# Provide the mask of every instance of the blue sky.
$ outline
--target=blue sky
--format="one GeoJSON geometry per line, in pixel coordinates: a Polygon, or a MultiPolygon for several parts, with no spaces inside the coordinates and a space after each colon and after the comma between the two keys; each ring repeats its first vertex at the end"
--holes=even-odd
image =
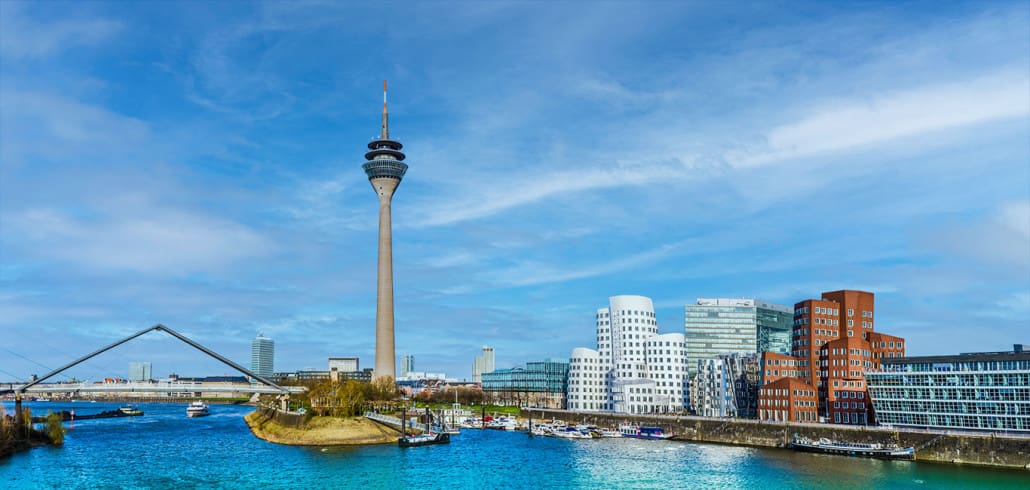
{"type": "MultiPolygon", "coordinates": [[[[788,305],[842,287],[876,292],[878,330],[908,338],[911,355],[1004,349],[1030,340],[1030,9],[1025,2],[867,2],[443,3],[354,5],[337,2],[4,3],[0,14],[0,381],[40,372],[141,328],[160,322],[249,365],[249,342],[259,331],[277,340],[276,369],[324,368],[326,356],[356,355],[371,367],[374,335],[377,203],[361,167],[365,143],[378,132],[381,79],[389,79],[392,135],[404,142],[411,166],[393,201],[397,355],[415,354],[416,368],[467,377],[481,345],[495,346],[498,368],[548,357],[567,357],[572,347],[593,345],[593,312],[615,294],[642,294],[654,299],[662,332],[683,331],[683,306],[699,297],[756,297],[788,305]]],[[[129,361],[153,361],[155,374],[219,374],[228,370],[166,336],[152,334],[73,370],[80,379],[125,374],[129,361]]]]}

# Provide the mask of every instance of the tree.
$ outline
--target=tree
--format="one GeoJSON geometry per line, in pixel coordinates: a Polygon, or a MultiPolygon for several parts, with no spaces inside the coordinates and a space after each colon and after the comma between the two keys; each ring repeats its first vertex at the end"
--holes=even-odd
{"type": "Polygon", "coordinates": [[[47,423],[47,434],[53,444],[58,445],[62,445],[65,434],[65,429],[62,423],[63,419],[61,413],[55,413],[49,412],[46,419],[47,423]]]}

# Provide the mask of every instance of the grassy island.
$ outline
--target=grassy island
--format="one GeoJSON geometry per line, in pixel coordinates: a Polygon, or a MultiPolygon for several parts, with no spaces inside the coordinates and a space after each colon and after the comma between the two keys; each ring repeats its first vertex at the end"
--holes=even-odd
{"type": "Polygon", "coordinates": [[[290,445],[325,446],[346,445],[361,445],[395,443],[400,436],[400,432],[359,416],[348,417],[318,416],[307,417],[298,423],[280,420],[270,410],[260,409],[244,417],[254,435],[269,442],[290,445]]]}

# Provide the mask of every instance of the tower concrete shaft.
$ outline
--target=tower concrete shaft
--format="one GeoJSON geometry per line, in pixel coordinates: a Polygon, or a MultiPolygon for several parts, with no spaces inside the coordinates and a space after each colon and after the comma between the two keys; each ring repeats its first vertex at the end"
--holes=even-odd
{"type": "Polygon", "coordinates": [[[376,351],[373,378],[378,379],[386,377],[395,378],[394,294],[393,289],[391,207],[392,198],[408,167],[403,161],[406,157],[402,150],[401,142],[389,138],[388,115],[386,104],[386,82],[384,81],[384,101],[382,119],[381,136],[368,144],[369,151],[365,154],[366,161],[363,167],[379,200],[378,273],[376,327],[376,351]]]}
{"type": "Polygon", "coordinates": [[[378,273],[376,328],[376,347],[374,377],[379,378],[386,376],[395,377],[394,296],[393,289],[391,204],[393,195],[400,181],[388,178],[378,178],[370,181],[377,192],[379,199],[378,273]]]}

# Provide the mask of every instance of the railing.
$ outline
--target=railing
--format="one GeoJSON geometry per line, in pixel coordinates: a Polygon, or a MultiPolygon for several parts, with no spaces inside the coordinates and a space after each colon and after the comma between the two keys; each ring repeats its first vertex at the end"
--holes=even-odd
{"type": "MultiPolygon", "coordinates": [[[[400,418],[369,411],[371,412],[365,412],[364,417],[384,424],[394,426],[399,429],[402,427],[402,422],[400,418]]],[[[415,422],[408,421],[405,425],[410,428],[426,432],[430,432],[429,424],[422,424],[415,422]]]]}

